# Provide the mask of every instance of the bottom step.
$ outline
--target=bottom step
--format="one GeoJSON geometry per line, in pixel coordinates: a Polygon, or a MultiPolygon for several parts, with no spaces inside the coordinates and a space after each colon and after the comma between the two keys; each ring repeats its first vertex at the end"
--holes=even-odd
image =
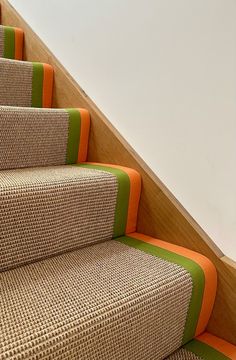
{"type": "Polygon", "coordinates": [[[165,360],[228,360],[228,359],[232,360],[236,360],[236,346],[229,343],[208,333],[204,333],[195,339],[191,341],[183,347],[167,358],[165,360]]]}
{"type": "Polygon", "coordinates": [[[0,359],[50,359],[91,360],[95,359],[134,360],[156,360],[164,358],[205,330],[213,306],[216,283],[216,271],[211,262],[203,256],[192,251],[136,233],[113,240],[87,247],[1,273],[0,277],[1,289],[1,312],[0,359]]]}

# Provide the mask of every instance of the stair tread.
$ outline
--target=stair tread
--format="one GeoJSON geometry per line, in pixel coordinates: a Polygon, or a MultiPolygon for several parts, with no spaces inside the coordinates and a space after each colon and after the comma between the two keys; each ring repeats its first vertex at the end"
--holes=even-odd
{"type": "Polygon", "coordinates": [[[217,337],[209,333],[206,332],[204,333],[188,343],[183,347],[175,352],[165,360],[214,360],[225,360],[229,359],[236,360],[236,346],[233,345],[224,340],[217,337]]]}
{"type": "Polygon", "coordinates": [[[89,111],[82,109],[47,109],[16,107],[0,106],[0,150],[1,154],[0,163],[0,170],[37,166],[47,166],[68,164],[86,161],[89,135],[90,121],[89,111]]]}
{"type": "Polygon", "coordinates": [[[82,164],[48,167],[41,167],[6,170],[0,171],[0,199],[1,203],[0,214],[0,224],[2,235],[1,239],[0,270],[4,270],[43,258],[58,253],[100,241],[108,240],[115,236],[120,236],[126,233],[127,228],[131,231],[135,231],[140,191],[140,176],[135,170],[116,166],[113,170],[112,165],[80,163],[82,164]]]}
{"type": "MultiPolygon", "coordinates": [[[[160,244],[156,245],[161,256],[149,254],[145,249],[130,246],[128,242],[134,238],[127,236],[94,245],[5,272],[0,274],[2,288],[3,332],[2,353],[3,359],[12,354],[12,359],[16,359],[19,354],[27,359],[32,353],[47,359],[50,354],[59,359],[62,353],[63,358],[74,359],[96,359],[125,359],[136,360],[163,359],[181,346],[186,328],[186,318],[195,314],[189,314],[189,305],[194,296],[193,275],[184,267],[184,258],[181,265],[176,262],[176,248],[172,251],[168,251],[168,260],[163,257],[160,244]]],[[[192,261],[195,274],[200,274],[197,262],[192,261]]],[[[214,277],[214,272],[206,259],[206,266],[210,266],[210,275],[214,277]]],[[[142,245],[143,241],[136,239],[142,245]]],[[[207,296],[215,297],[213,293],[207,296]]],[[[138,234],[132,235],[138,238],[138,234]]]]}
{"type": "Polygon", "coordinates": [[[23,42],[24,34],[22,29],[15,27],[6,26],[0,25],[0,58],[6,58],[18,60],[22,60],[23,52],[23,42]]]}
{"type": "Polygon", "coordinates": [[[18,106],[25,107],[51,107],[52,99],[53,75],[53,68],[48,64],[24,61],[15,60],[0,58],[0,105],[18,106]]]}

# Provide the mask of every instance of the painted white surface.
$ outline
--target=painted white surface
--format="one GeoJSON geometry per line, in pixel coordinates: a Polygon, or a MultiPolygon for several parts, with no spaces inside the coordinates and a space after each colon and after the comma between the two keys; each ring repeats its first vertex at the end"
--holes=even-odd
{"type": "Polygon", "coordinates": [[[122,134],[169,188],[190,213],[213,239],[226,255],[236,259],[236,20],[236,0],[66,0],[23,0],[11,0],[11,2],[122,134]]]}

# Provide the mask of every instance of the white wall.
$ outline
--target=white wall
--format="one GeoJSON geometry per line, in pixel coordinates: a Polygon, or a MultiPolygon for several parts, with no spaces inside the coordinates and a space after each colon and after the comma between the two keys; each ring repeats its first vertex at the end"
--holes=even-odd
{"type": "Polygon", "coordinates": [[[192,215],[225,253],[236,260],[236,20],[236,0],[230,0],[47,0],[10,0],[13,4],[89,95],[192,215]]]}

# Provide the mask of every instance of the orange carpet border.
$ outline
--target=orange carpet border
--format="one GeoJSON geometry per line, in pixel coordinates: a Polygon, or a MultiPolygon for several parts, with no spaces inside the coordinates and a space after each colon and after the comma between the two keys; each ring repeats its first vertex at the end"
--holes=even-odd
{"type": "Polygon", "coordinates": [[[145,242],[165,249],[186,257],[196,262],[202,269],[204,273],[205,277],[205,285],[203,298],[201,310],[195,334],[197,336],[202,333],[205,329],[209,320],[210,315],[212,311],[214,304],[217,286],[217,276],[216,269],[212,262],[207,258],[203,255],[193,251],[177,245],[173,244],[145,235],[137,233],[133,233],[128,236],[141,240],[145,242]]]}
{"type": "Polygon", "coordinates": [[[42,107],[46,108],[50,108],[52,104],[52,98],[53,80],[53,76],[54,72],[52,66],[44,63],[43,66],[44,73],[43,76],[43,90],[42,107]]]}
{"type": "Polygon", "coordinates": [[[116,168],[126,172],[129,177],[130,181],[130,193],[129,200],[128,213],[126,227],[126,233],[127,235],[135,231],[136,231],[137,217],[138,210],[141,191],[141,177],[139,173],[135,170],[130,168],[118,165],[110,164],[104,164],[92,162],[88,162],[88,164],[95,165],[99,165],[108,166],[112,168],[116,168]]]}
{"type": "Polygon", "coordinates": [[[87,158],[88,146],[89,139],[90,125],[90,115],[88,111],[86,109],[78,108],[81,118],[81,122],[80,139],[78,154],[78,162],[85,162],[87,158]]]}

